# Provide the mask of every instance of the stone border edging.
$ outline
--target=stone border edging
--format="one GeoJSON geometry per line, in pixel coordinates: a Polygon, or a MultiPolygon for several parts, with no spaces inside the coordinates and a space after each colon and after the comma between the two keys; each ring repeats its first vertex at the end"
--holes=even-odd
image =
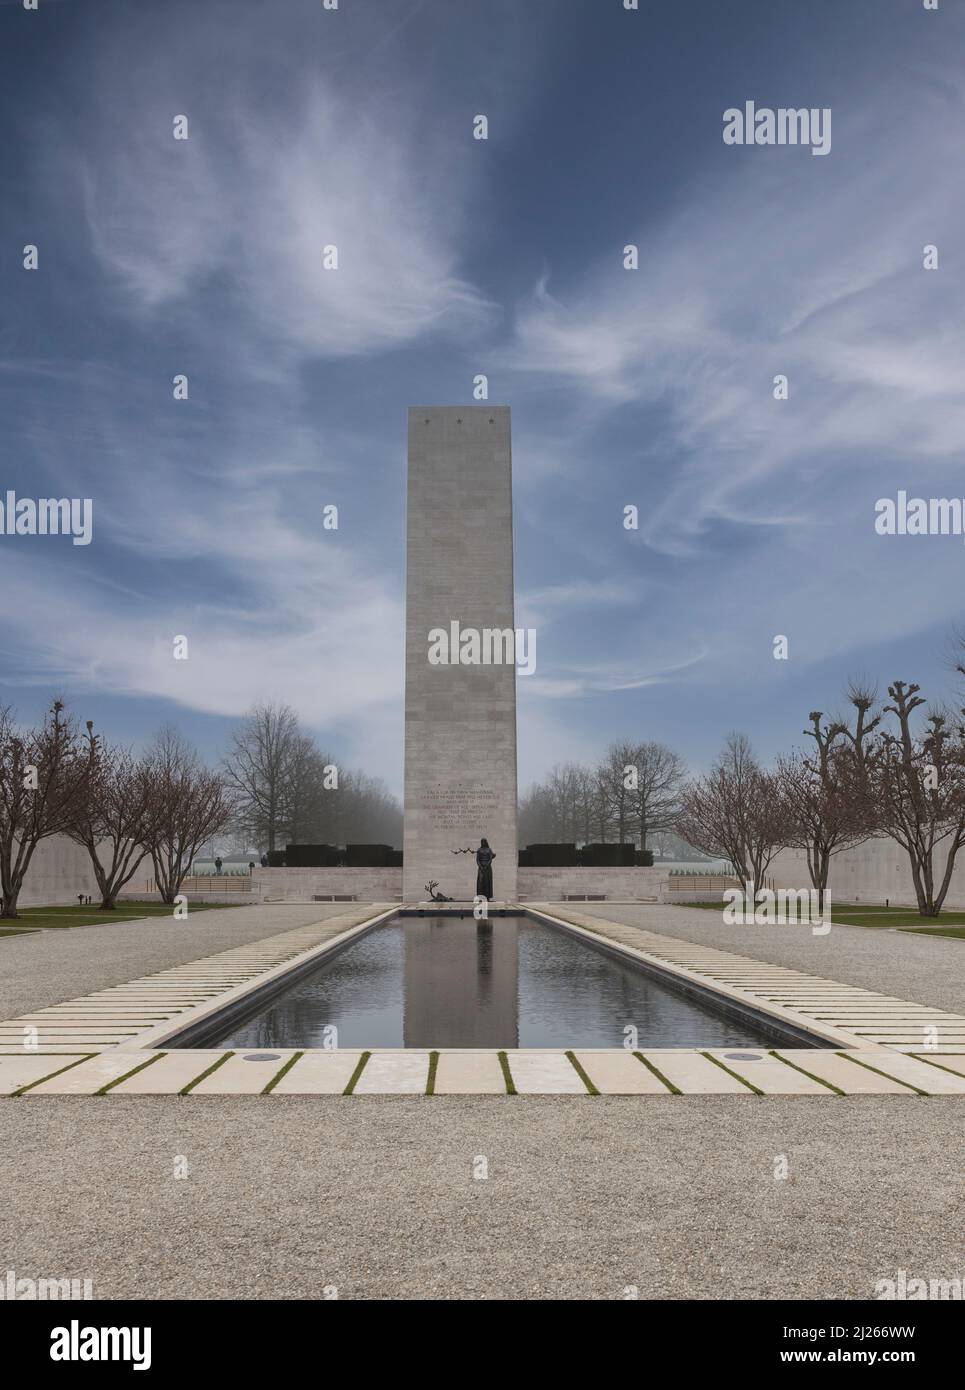
{"type": "MultiPolygon", "coordinates": [[[[397,912],[394,905],[365,920],[248,980],[196,1005],[179,1016],[138,1034],[118,1044],[118,1049],[127,1051],[166,1046],[188,1047],[194,1044],[215,1017],[227,1026],[240,1015],[246,1013],[266,996],[271,994],[279,982],[293,983],[312,970],[322,957],[340,952],[361,936],[397,912]]],[[[338,921],[331,917],[327,922],[338,921]]]]}
{"type": "MultiPolygon", "coordinates": [[[[713,977],[663,960],[643,950],[609,938],[604,931],[584,927],[580,923],[556,917],[544,907],[527,904],[526,911],[616,956],[640,961],[657,974],[687,984],[694,992],[711,1001],[716,996],[732,1002],[740,1007],[741,1011],[772,1019],[800,1035],[819,1038],[835,1047],[856,1048],[866,1051],[879,1050],[879,1045],[865,1040],[847,1030],[836,1028],[785,1007],[761,1000],[756,996],[737,987],[716,981],[713,977]]],[[[666,937],[674,942],[681,939],[666,937]]]]}

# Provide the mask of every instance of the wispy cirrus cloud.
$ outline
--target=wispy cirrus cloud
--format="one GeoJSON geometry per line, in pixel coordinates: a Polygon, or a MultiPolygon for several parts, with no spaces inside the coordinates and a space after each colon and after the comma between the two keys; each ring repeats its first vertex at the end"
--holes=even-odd
{"type": "Polygon", "coordinates": [[[457,139],[434,136],[427,151],[424,127],[432,120],[431,97],[413,85],[402,103],[397,91],[359,90],[330,63],[321,71],[302,61],[292,65],[285,87],[257,87],[251,71],[271,33],[264,17],[248,12],[249,23],[224,42],[231,9],[216,6],[193,21],[220,50],[222,69],[216,94],[209,90],[202,67],[204,46],[185,58],[183,80],[173,81],[170,38],[160,40],[133,74],[117,68],[118,44],[108,42],[95,60],[94,96],[85,126],[57,142],[60,171],[69,182],[76,177],[93,250],[130,311],[145,319],[176,311],[202,329],[211,316],[211,295],[221,299],[215,323],[233,313],[258,339],[258,351],[339,359],[392,348],[427,335],[472,334],[488,322],[494,307],[459,269],[459,238],[464,226],[467,173],[457,139]],[[338,247],[338,269],[325,268],[323,250],[338,247]],[[187,120],[188,139],[174,139],[174,117],[187,120]],[[124,127],[117,129],[117,110],[125,111],[124,127]]]}

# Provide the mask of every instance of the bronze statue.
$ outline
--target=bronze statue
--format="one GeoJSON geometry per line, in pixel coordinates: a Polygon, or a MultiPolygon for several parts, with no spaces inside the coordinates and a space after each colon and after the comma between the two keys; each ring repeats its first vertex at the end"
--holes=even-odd
{"type": "Polygon", "coordinates": [[[482,837],[479,848],[475,854],[477,866],[477,873],[476,896],[490,900],[493,895],[493,879],[492,862],[496,856],[490,847],[487,839],[482,837]]]}

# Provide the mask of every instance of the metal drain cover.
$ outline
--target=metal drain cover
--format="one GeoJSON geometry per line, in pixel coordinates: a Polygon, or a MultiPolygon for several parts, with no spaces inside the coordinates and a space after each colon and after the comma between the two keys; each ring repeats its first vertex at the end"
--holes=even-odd
{"type": "Polygon", "coordinates": [[[242,1060],[254,1062],[261,1061],[276,1060],[280,1060],[280,1054],[272,1053],[257,1053],[244,1055],[242,1060]]]}
{"type": "Polygon", "coordinates": [[[737,1053],[729,1053],[725,1054],[728,1060],[747,1061],[759,1061],[764,1060],[761,1054],[743,1052],[737,1053]]]}

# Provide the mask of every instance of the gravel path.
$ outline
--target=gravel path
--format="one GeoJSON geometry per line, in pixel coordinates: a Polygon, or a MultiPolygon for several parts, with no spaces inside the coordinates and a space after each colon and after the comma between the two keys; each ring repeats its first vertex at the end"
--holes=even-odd
{"type": "MultiPolygon", "coordinates": [[[[0,1101],[0,1164],[6,1176],[0,1215],[0,1267],[28,1277],[90,1277],[101,1298],[318,1298],[331,1285],[346,1299],[619,1299],[634,1285],[642,1298],[868,1298],[876,1281],[897,1274],[952,1278],[965,1274],[960,1104],[947,1098],[707,1098],[272,1097],[26,1098],[0,1101]],[[472,1178],[475,1157],[487,1159],[489,1178],[472,1178]],[[174,1178],[177,1156],[187,1159],[187,1178],[174,1178]],[[789,1165],[786,1181],[773,1176],[782,1155],[789,1165]]],[[[184,924],[151,919],[0,941],[0,1017],[6,1017],[346,911],[345,905],[245,907],[199,914],[184,924]]],[[[717,915],[685,908],[580,904],[577,910],[948,1008],[962,1009],[965,944],[842,926],[821,939],[795,928],[724,928],[717,915]]]]}
{"type": "Polygon", "coordinates": [[[256,905],[198,912],[181,921],[166,917],[149,917],[100,926],[50,930],[20,937],[0,937],[0,1019],[8,1019],[227,949],[358,909],[358,904],[256,905]]]}
{"type": "Polygon", "coordinates": [[[718,911],[670,905],[576,903],[564,905],[580,915],[627,924],[687,941],[712,945],[720,949],[958,1013],[965,1012],[965,940],[938,938],[878,929],[833,925],[826,936],[813,936],[809,926],[725,926],[718,911]]]}
{"type": "Polygon", "coordinates": [[[0,1101],[0,1163],[6,1176],[0,1215],[0,1267],[25,1276],[92,1277],[95,1298],[318,1298],[329,1284],[345,1299],[619,1299],[634,1284],[641,1298],[866,1298],[899,1268],[927,1278],[965,1275],[961,1149],[962,1106],[953,1100],[880,1097],[813,1101],[806,1098],[271,1098],[109,1098],[0,1101]],[[487,1158],[489,1179],[472,1178],[474,1157],[487,1158]],[[188,1160],[187,1178],[173,1177],[178,1154],[188,1160]],[[788,1179],[775,1180],[775,1161],[785,1155],[788,1179]]]}

